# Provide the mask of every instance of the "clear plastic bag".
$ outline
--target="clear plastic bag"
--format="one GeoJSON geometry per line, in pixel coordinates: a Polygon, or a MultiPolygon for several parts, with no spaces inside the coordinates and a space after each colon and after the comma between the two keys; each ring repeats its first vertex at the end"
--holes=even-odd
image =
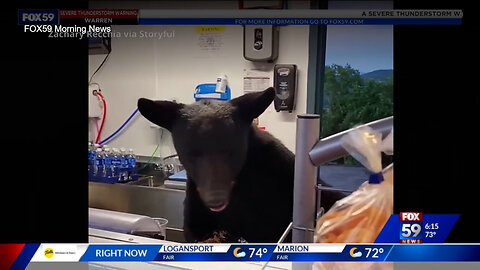
{"type": "Polygon", "coordinates": [[[351,131],[342,138],[342,146],[356,159],[372,172],[370,180],[365,182],[354,192],[348,196],[336,202],[331,209],[318,220],[316,230],[314,241],[317,243],[373,243],[384,226],[390,216],[393,212],[393,163],[382,171],[381,156],[382,151],[389,154],[393,154],[393,131],[382,141],[381,134],[375,133],[370,127],[362,127],[351,131]]]}

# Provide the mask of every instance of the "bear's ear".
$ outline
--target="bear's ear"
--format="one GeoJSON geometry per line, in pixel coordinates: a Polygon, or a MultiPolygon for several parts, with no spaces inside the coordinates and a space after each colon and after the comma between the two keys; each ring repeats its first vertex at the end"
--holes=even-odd
{"type": "Polygon", "coordinates": [[[173,124],[180,116],[180,109],[184,107],[184,104],[176,103],[168,101],[154,101],[144,98],[140,98],[138,101],[137,106],[141,114],[147,119],[153,123],[158,125],[171,131],[173,124]]]}
{"type": "Polygon", "coordinates": [[[273,87],[269,87],[269,88],[261,92],[252,93],[246,94],[237,98],[231,100],[230,103],[238,108],[238,111],[241,117],[248,122],[250,122],[255,118],[259,116],[266,110],[273,100],[275,96],[275,91],[273,87]]]}

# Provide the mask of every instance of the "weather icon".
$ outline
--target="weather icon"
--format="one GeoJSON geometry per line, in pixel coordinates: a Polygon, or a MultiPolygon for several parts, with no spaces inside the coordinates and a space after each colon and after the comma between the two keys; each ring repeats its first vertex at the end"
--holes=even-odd
{"type": "Polygon", "coordinates": [[[233,251],[233,255],[237,258],[242,258],[246,256],[246,253],[243,251],[241,251],[241,248],[235,248],[233,251]]]}
{"type": "Polygon", "coordinates": [[[354,252],[358,249],[355,247],[349,250],[351,251],[349,252],[351,257],[354,258],[358,258],[362,256],[362,253],[360,251],[354,252]]]}

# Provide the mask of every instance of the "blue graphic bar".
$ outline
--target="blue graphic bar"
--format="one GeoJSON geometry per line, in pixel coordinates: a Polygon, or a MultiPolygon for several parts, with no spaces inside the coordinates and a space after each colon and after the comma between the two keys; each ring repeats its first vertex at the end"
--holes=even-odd
{"type": "Polygon", "coordinates": [[[25,269],[40,245],[41,244],[25,244],[24,248],[22,250],[15,260],[13,264],[10,267],[11,270],[20,269],[25,269]]]}
{"type": "Polygon", "coordinates": [[[79,261],[86,262],[111,261],[150,261],[193,262],[207,262],[224,261],[235,262],[258,261],[313,262],[385,262],[480,262],[480,244],[468,244],[464,245],[456,244],[415,244],[411,245],[405,244],[340,244],[336,246],[327,244],[303,244],[261,245],[230,245],[226,246],[198,244],[185,244],[175,243],[175,245],[142,245],[138,244],[124,245],[99,245],[93,244],[89,246],[79,261]]]}
{"type": "Polygon", "coordinates": [[[463,19],[459,18],[139,18],[139,24],[142,25],[461,25],[463,19]]]}
{"type": "Polygon", "coordinates": [[[111,261],[154,261],[154,260],[162,246],[163,245],[148,245],[133,244],[129,245],[89,245],[87,249],[79,261],[84,262],[88,262],[111,261]]]}
{"type": "Polygon", "coordinates": [[[347,262],[352,262],[356,261],[363,262],[381,262],[385,261],[387,255],[390,251],[393,245],[364,245],[360,244],[358,245],[346,245],[344,249],[339,253],[321,252],[309,253],[282,253],[278,252],[274,253],[270,260],[271,261],[281,261],[304,262],[323,262],[321,261],[330,262],[336,261],[347,262]]]}
{"type": "Polygon", "coordinates": [[[457,262],[461,261],[478,262],[480,261],[480,245],[429,245],[421,244],[419,245],[394,245],[391,251],[385,261],[394,262],[457,262]]]}
{"type": "Polygon", "coordinates": [[[197,253],[175,252],[167,252],[163,249],[161,249],[155,260],[158,261],[206,261],[206,260],[213,261],[268,261],[272,255],[277,245],[231,245],[226,252],[218,252],[214,251],[209,253],[197,253]]]}

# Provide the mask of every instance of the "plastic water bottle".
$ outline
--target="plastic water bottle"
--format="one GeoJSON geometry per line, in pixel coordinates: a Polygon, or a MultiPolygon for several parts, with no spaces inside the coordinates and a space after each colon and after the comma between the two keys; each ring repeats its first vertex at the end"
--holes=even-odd
{"type": "Polygon", "coordinates": [[[217,77],[216,86],[215,92],[224,93],[225,93],[227,84],[228,84],[228,80],[226,75],[224,74],[222,74],[217,77]]]}
{"type": "Polygon", "coordinates": [[[121,159],[120,172],[119,181],[122,182],[127,182],[128,180],[128,159],[127,155],[126,150],[125,148],[120,148],[120,161],[121,159]]]}
{"type": "Polygon", "coordinates": [[[112,179],[111,183],[119,182],[121,175],[121,157],[120,152],[117,148],[113,148],[112,151],[112,179]]]}
{"type": "Polygon", "coordinates": [[[112,156],[112,151],[108,148],[104,148],[104,163],[103,178],[101,182],[110,183],[113,181],[113,175],[112,156]]]}
{"type": "Polygon", "coordinates": [[[88,145],[88,177],[89,181],[92,181],[93,179],[94,169],[95,165],[94,162],[95,158],[95,154],[96,154],[93,142],[89,142],[88,145]]]}
{"type": "Polygon", "coordinates": [[[138,175],[136,165],[136,157],[135,157],[133,149],[129,149],[129,152],[127,156],[128,163],[129,179],[130,180],[136,180],[138,179],[138,175]]]}
{"type": "Polygon", "coordinates": [[[104,155],[102,148],[97,148],[96,151],[94,161],[93,181],[96,182],[101,182],[103,181],[104,171],[105,162],[104,155]]]}

